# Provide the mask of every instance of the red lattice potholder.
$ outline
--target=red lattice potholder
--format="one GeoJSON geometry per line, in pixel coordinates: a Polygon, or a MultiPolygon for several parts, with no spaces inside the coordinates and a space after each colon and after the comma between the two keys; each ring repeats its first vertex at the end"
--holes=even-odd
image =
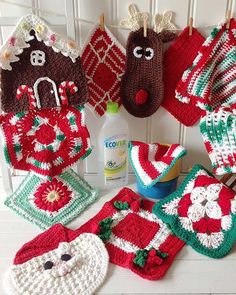
{"type": "Polygon", "coordinates": [[[88,104],[100,117],[105,113],[107,101],[118,102],[119,106],[121,104],[120,97],[120,86],[121,76],[123,75],[125,66],[125,50],[119,42],[109,30],[106,26],[104,31],[101,30],[99,25],[95,25],[90,34],[83,50],[82,57],[82,61],[88,84],[90,97],[88,104]]]}
{"type": "Polygon", "coordinates": [[[77,230],[77,235],[86,232],[96,233],[104,242],[108,251],[111,262],[120,266],[131,269],[135,273],[145,279],[156,280],[164,276],[166,272],[171,265],[177,253],[181,250],[185,243],[171,233],[167,226],[152,213],[152,208],[154,203],[148,200],[142,200],[139,195],[127,188],[123,188],[113,199],[106,203],[98,214],[77,230]]]}

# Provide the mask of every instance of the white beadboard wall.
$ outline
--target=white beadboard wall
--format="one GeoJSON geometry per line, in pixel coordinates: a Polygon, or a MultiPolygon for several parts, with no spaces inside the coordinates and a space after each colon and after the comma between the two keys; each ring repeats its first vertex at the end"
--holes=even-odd
{"type": "MultiPolygon", "coordinates": [[[[181,30],[185,27],[190,16],[192,15],[194,19],[194,26],[199,27],[204,36],[208,35],[210,31],[206,26],[215,25],[224,19],[228,6],[229,0],[151,0],[55,0],[51,1],[45,0],[12,0],[12,2],[20,4],[19,6],[5,3],[0,1],[0,25],[1,29],[0,38],[0,42],[4,42],[16,23],[19,17],[32,11],[46,19],[56,31],[77,40],[82,48],[88,33],[92,26],[91,24],[78,20],[78,18],[84,19],[90,21],[97,22],[101,13],[105,13],[105,20],[106,24],[118,25],[120,20],[128,16],[128,5],[135,2],[141,11],[147,11],[152,15],[158,13],[162,13],[166,10],[172,10],[174,13],[174,22],[181,30]]],[[[188,155],[184,158],[182,166],[182,172],[187,172],[192,165],[199,162],[209,167],[209,160],[205,150],[198,126],[185,128],[173,117],[168,112],[161,108],[151,117],[144,119],[135,118],[129,114],[122,108],[122,113],[128,122],[130,129],[130,138],[132,139],[150,142],[174,143],[178,142],[185,146],[188,151],[188,155]]],[[[92,143],[95,148],[94,152],[84,163],[84,169],[85,173],[92,174],[97,172],[96,140],[101,124],[101,119],[96,118],[92,112],[86,109],[86,120],[91,135],[92,143]]],[[[124,46],[129,32],[123,29],[110,27],[111,30],[124,46]]],[[[0,161],[3,179],[6,189],[10,187],[9,173],[5,165],[0,150],[0,161]]],[[[235,0],[232,4],[234,16],[236,9],[235,0]]]]}

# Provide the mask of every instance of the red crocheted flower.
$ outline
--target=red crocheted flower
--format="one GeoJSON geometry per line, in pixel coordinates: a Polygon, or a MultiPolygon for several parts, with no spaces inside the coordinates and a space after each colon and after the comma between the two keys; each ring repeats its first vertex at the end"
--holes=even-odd
{"type": "Polygon", "coordinates": [[[62,208],[67,204],[69,203],[72,197],[72,191],[69,190],[68,187],[61,182],[54,178],[52,182],[48,181],[45,182],[40,185],[34,195],[35,197],[34,202],[38,208],[39,208],[46,211],[52,212],[57,211],[62,208]]]}

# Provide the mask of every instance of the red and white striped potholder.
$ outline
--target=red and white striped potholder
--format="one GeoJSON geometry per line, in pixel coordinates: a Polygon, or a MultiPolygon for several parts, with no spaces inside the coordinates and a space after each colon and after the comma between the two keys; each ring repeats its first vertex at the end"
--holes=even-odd
{"type": "Polygon", "coordinates": [[[121,103],[120,98],[120,84],[121,76],[123,75],[125,66],[125,50],[123,47],[106,26],[103,32],[98,24],[92,30],[84,47],[82,55],[82,61],[87,80],[89,90],[90,98],[88,102],[90,108],[101,117],[105,112],[107,102],[110,101],[121,103]]]}
{"type": "Polygon", "coordinates": [[[165,145],[157,143],[149,144],[137,141],[129,141],[129,156],[130,162],[137,178],[141,185],[146,188],[152,186],[164,177],[174,165],[177,161],[180,158],[186,154],[186,149],[178,144],[165,145]]]}

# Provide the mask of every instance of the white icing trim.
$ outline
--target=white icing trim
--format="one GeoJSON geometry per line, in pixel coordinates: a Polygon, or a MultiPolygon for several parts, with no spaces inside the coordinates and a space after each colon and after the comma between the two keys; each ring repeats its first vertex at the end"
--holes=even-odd
{"type": "Polygon", "coordinates": [[[80,54],[80,50],[77,44],[71,40],[64,39],[60,37],[60,35],[51,30],[48,26],[42,19],[37,16],[32,14],[28,14],[21,18],[16,26],[14,30],[7,40],[0,49],[0,68],[7,70],[12,70],[11,63],[19,61],[19,55],[23,52],[24,48],[30,47],[28,42],[34,39],[34,36],[30,35],[31,30],[35,31],[35,35],[38,41],[43,41],[45,45],[51,47],[56,53],[60,53],[70,58],[74,63],[80,54]],[[5,51],[10,54],[9,58],[5,58],[4,55],[5,51]]]}
{"type": "Polygon", "coordinates": [[[35,97],[37,105],[37,108],[41,109],[41,105],[39,96],[38,91],[38,87],[39,83],[43,81],[47,81],[51,83],[53,88],[56,100],[56,102],[57,106],[61,106],[60,100],[58,95],[57,88],[55,82],[51,79],[47,77],[42,77],[38,78],[34,84],[33,88],[34,90],[35,97]]]}

